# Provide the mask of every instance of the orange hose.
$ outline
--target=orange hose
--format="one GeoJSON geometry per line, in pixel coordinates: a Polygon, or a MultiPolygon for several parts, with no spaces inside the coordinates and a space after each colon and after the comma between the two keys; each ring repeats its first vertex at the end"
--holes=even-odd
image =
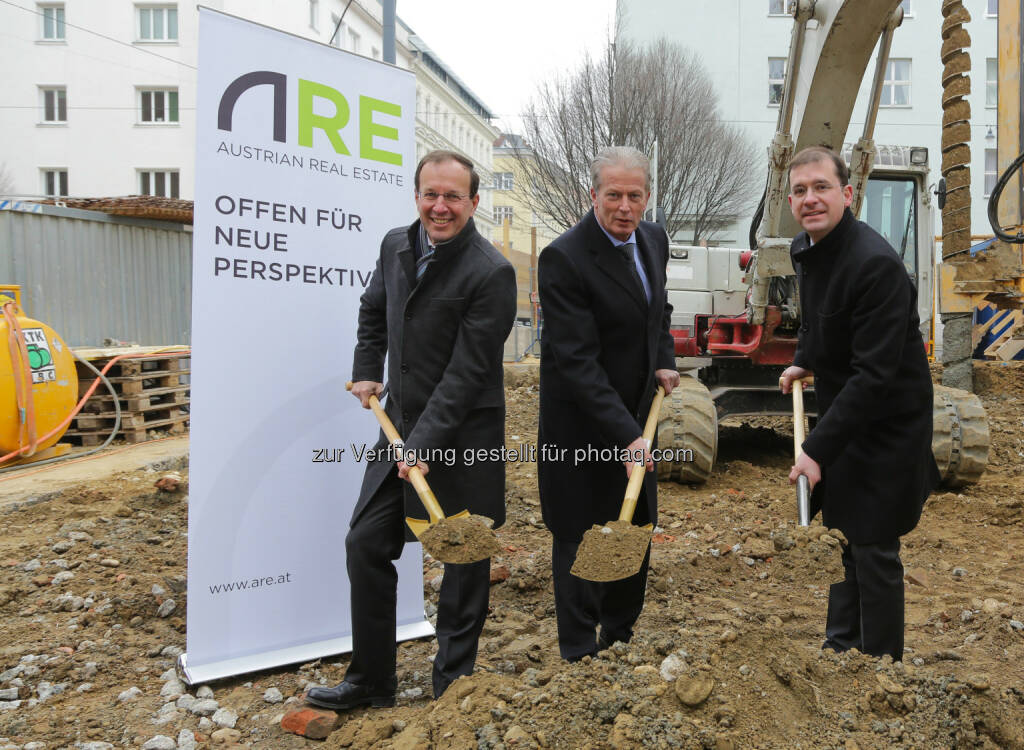
{"type": "MultiPolygon", "coordinates": [[[[65,429],[79,412],[101,382],[100,378],[95,378],[92,384],[75,407],[63,421],[44,436],[36,440],[36,444],[43,442],[65,429]]],[[[161,352],[170,351],[185,353],[190,353],[190,347],[179,348],[173,347],[165,347],[144,353],[119,355],[111,359],[101,370],[101,375],[105,375],[114,364],[122,359],[129,358],[140,358],[151,357],[161,352]]],[[[0,464],[20,455],[23,448],[19,449],[0,457],[0,464]]],[[[24,362],[27,366],[27,349],[24,362]]],[[[6,315],[7,309],[5,304],[4,309],[6,315]]]]}

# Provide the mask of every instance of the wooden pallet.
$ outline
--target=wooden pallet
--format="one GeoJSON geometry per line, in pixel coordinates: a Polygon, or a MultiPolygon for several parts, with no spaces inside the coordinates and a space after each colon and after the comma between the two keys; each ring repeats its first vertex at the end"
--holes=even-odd
{"type": "Polygon", "coordinates": [[[985,358],[1006,361],[1012,360],[1024,347],[1024,312],[1017,310],[1002,314],[994,315],[991,320],[995,321],[998,317],[998,322],[989,327],[998,328],[1006,325],[999,335],[984,351],[985,358]]]}
{"type": "MultiPolygon", "coordinates": [[[[144,357],[118,360],[105,374],[116,392],[121,409],[121,423],[117,437],[129,443],[136,443],[151,439],[154,430],[172,434],[181,434],[189,428],[189,352],[163,352],[155,351],[144,357]]],[[[68,440],[87,446],[100,444],[108,437],[116,422],[114,398],[102,383],[76,416],[65,436],[68,440]]],[[[101,371],[117,355],[143,350],[118,349],[93,349],[76,352],[101,371]]],[[[83,397],[96,376],[81,363],[76,363],[79,377],[79,395],[83,397]]]]}

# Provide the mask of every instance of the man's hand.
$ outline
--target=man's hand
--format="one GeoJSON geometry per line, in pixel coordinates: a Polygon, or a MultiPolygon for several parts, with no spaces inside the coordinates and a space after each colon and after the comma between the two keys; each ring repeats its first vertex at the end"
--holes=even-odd
{"type": "Polygon", "coordinates": [[[791,485],[797,482],[800,475],[806,476],[808,480],[810,489],[813,490],[814,486],[821,480],[821,472],[820,465],[806,454],[801,452],[795,464],[793,465],[789,474],[789,481],[791,485]]]}
{"type": "Polygon", "coordinates": [[[628,459],[623,462],[626,472],[628,478],[630,476],[637,462],[633,459],[638,458],[642,455],[646,471],[650,472],[654,470],[654,465],[652,456],[647,447],[645,439],[641,436],[630,443],[626,448],[628,459]]]}
{"type": "Polygon", "coordinates": [[[351,394],[359,399],[363,408],[370,409],[369,400],[370,395],[379,396],[383,389],[383,383],[372,381],[358,381],[353,383],[350,390],[351,394]]]}
{"type": "Polygon", "coordinates": [[[813,372],[809,370],[793,365],[785,369],[780,378],[779,382],[781,390],[783,394],[790,394],[793,381],[813,376],[813,372]]]}
{"type": "Polygon", "coordinates": [[[656,380],[663,388],[667,397],[680,382],[680,374],[674,369],[659,369],[655,371],[656,380]]]}
{"type": "Polygon", "coordinates": [[[418,467],[424,476],[429,472],[429,467],[427,463],[422,461],[418,461],[412,465],[408,464],[404,461],[397,461],[398,473],[399,478],[404,480],[409,481],[409,472],[412,466],[418,467]]]}

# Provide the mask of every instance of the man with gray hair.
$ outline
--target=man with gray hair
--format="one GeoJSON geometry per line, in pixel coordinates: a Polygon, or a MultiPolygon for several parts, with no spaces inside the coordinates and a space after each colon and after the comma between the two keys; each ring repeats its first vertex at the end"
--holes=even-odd
{"type": "Polygon", "coordinates": [[[539,443],[541,447],[538,468],[541,505],[545,524],[553,535],[552,560],[557,627],[561,657],[574,662],[618,641],[628,642],[643,605],[650,551],[637,575],[607,584],[585,581],[569,573],[585,530],[617,518],[633,461],[594,460],[603,452],[630,455],[643,451],[647,472],[633,522],[639,524],[656,523],[656,480],[653,463],[641,435],[658,383],[669,394],[679,381],[669,327],[671,309],[666,296],[668,238],[661,226],[640,220],[651,192],[649,159],[631,147],[602,148],[591,164],[591,195],[593,207],[580,222],[549,245],[539,256],[539,291],[544,320],[541,344],[539,443]]]}

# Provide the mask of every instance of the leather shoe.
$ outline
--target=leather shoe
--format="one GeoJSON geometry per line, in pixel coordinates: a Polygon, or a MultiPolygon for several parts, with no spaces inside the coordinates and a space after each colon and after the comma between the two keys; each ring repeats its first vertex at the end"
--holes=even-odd
{"type": "Polygon", "coordinates": [[[395,703],[395,686],[380,687],[367,685],[360,685],[344,681],[332,688],[315,687],[308,690],[305,699],[308,703],[321,707],[337,710],[345,710],[366,705],[373,707],[393,707],[395,703]]]}

